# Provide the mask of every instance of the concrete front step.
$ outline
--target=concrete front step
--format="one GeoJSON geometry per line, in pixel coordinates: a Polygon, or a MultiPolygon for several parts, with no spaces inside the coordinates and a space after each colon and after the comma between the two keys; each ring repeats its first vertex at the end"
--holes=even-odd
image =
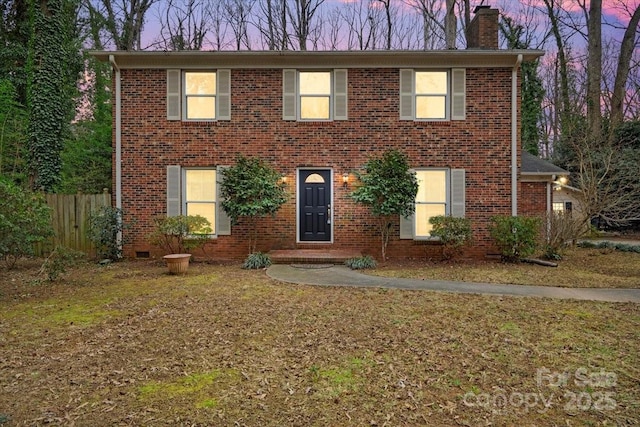
{"type": "Polygon", "coordinates": [[[291,264],[295,263],[314,264],[341,264],[348,259],[362,256],[361,252],[354,250],[320,249],[293,249],[289,250],[273,250],[268,253],[271,259],[274,264],[291,264]]]}

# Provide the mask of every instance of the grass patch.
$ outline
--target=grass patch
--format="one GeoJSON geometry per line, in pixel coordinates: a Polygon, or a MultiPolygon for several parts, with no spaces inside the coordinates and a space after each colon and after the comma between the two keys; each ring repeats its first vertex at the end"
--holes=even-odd
{"type": "Polygon", "coordinates": [[[204,373],[187,375],[174,381],[164,382],[151,382],[139,387],[138,390],[142,399],[157,398],[169,399],[174,398],[180,395],[196,393],[213,384],[214,380],[222,374],[219,370],[216,370],[204,373]]]}
{"type": "Polygon", "coordinates": [[[410,264],[388,264],[368,273],[386,277],[463,281],[466,282],[568,287],[583,288],[640,288],[640,254],[634,253],[583,248],[569,249],[557,268],[552,268],[523,263],[509,264],[496,261],[473,261],[452,263],[426,262],[414,262],[410,264]]]}

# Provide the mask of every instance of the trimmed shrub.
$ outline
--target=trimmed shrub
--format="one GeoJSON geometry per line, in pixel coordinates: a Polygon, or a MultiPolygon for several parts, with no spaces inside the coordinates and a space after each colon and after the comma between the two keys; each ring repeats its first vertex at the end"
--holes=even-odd
{"type": "Polygon", "coordinates": [[[376,268],[377,264],[374,258],[369,255],[365,255],[367,256],[357,257],[351,258],[345,261],[345,265],[351,269],[354,270],[371,269],[376,268]]]}
{"type": "Polygon", "coordinates": [[[429,222],[434,226],[430,232],[431,236],[439,238],[442,245],[442,251],[444,259],[451,259],[461,253],[464,246],[470,244],[472,240],[471,220],[464,218],[445,216],[436,216],[430,218],[429,222]]]}
{"type": "Polygon", "coordinates": [[[513,216],[495,216],[491,218],[491,222],[489,230],[490,234],[499,250],[503,260],[509,262],[514,262],[532,255],[535,253],[540,233],[541,222],[540,218],[533,217],[513,216]]]}
{"type": "Polygon", "coordinates": [[[260,269],[269,267],[272,263],[269,255],[260,252],[256,252],[249,255],[245,260],[242,266],[243,269],[260,269]]]}
{"type": "Polygon", "coordinates": [[[122,258],[122,244],[126,243],[124,232],[131,225],[123,223],[123,210],[109,206],[104,206],[92,213],[89,222],[89,237],[96,247],[96,254],[99,259],[108,259],[115,261],[122,258]],[[119,241],[119,236],[121,236],[121,241],[119,241]]]}

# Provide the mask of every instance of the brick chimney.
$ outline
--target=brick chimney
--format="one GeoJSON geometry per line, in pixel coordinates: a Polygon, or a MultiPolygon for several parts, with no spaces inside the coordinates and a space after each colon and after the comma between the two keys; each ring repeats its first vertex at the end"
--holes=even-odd
{"type": "Polygon", "coordinates": [[[498,19],[499,13],[498,9],[493,9],[487,5],[476,6],[474,13],[475,15],[467,29],[467,49],[489,49],[498,50],[498,19]]]}

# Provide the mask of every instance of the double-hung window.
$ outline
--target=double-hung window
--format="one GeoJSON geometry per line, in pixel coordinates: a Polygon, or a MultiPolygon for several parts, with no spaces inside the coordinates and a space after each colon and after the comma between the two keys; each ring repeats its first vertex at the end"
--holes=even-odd
{"type": "Polygon", "coordinates": [[[465,90],[466,69],[424,70],[402,69],[400,73],[400,120],[432,121],[464,120],[466,107],[465,90]]]}
{"type": "Polygon", "coordinates": [[[435,170],[416,170],[416,176],[418,183],[418,191],[415,203],[415,207],[414,236],[421,238],[429,238],[432,227],[428,220],[432,217],[442,215],[446,215],[449,210],[450,205],[449,198],[449,170],[435,170]]]}
{"type": "Polygon", "coordinates": [[[299,116],[301,120],[329,120],[331,117],[331,73],[327,71],[300,71],[298,75],[299,95],[299,116]]]}
{"type": "Polygon", "coordinates": [[[418,184],[418,190],[415,201],[415,210],[412,216],[406,218],[400,217],[400,239],[426,240],[431,239],[432,226],[428,220],[433,217],[441,215],[459,217],[465,217],[465,169],[424,168],[414,170],[418,184]]]}
{"type": "MultiPolygon", "coordinates": [[[[212,235],[228,235],[232,231],[229,218],[221,207],[220,181],[223,176],[223,166],[208,168],[188,168],[170,164],[167,168],[167,216],[188,215],[200,215],[209,221],[212,235]]],[[[191,232],[198,233],[196,229],[191,232]]]]}
{"type": "Polygon", "coordinates": [[[183,71],[184,87],[184,116],[186,120],[214,120],[216,117],[216,72],[192,71],[183,71]]]}
{"type": "Polygon", "coordinates": [[[187,215],[198,215],[207,219],[214,230],[216,222],[216,169],[183,169],[183,185],[184,189],[183,212],[187,215]]]}
{"type": "Polygon", "coordinates": [[[167,73],[167,120],[199,121],[231,120],[231,70],[189,70],[169,69],[167,73]]]}
{"type": "Polygon", "coordinates": [[[347,120],[347,70],[304,70],[284,69],[283,74],[283,120],[316,121],[347,120]]]}

